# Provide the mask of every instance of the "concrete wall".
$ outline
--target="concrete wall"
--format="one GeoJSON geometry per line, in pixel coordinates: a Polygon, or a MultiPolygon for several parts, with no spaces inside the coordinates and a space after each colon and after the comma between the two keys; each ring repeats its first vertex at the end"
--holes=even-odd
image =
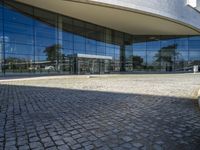
{"type": "MultiPolygon", "coordinates": [[[[139,11],[143,11],[158,15],[165,17],[170,18],[174,20],[177,20],[186,24],[194,27],[200,29],[200,12],[191,7],[190,8],[187,4],[187,0],[88,0],[88,1],[97,3],[113,5],[117,7],[119,6],[121,7],[139,11]]],[[[199,9],[200,11],[200,0],[197,0],[197,9],[199,9]]]]}

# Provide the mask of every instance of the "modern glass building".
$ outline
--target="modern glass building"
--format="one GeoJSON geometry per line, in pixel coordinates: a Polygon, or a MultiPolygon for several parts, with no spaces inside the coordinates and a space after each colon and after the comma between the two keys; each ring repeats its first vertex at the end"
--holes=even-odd
{"type": "MultiPolygon", "coordinates": [[[[111,4],[106,5],[102,2],[91,2],[88,5],[86,2],[58,1],[44,0],[39,1],[23,0],[16,1],[10,0],[0,0],[0,76],[6,75],[63,74],[100,74],[118,72],[134,72],[138,71],[153,72],[174,72],[191,71],[191,66],[196,65],[200,65],[200,22],[191,20],[185,21],[188,18],[178,18],[175,20],[173,15],[165,17],[154,12],[149,14],[130,8],[125,10],[124,6],[119,8],[116,3],[111,9],[111,4]],[[137,29],[137,20],[142,18],[132,18],[127,19],[128,15],[123,17],[115,13],[118,11],[123,11],[118,14],[131,15],[140,15],[144,16],[144,21],[146,16],[154,22],[141,22],[137,29]],[[104,13],[107,9],[114,14],[108,12],[108,16],[100,14],[107,19],[99,17],[98,9],[104,13]],[[60,11],[62,3],[66,3],[66,12],[60,11]],[[94,12],[89,7],[99,8],[94,12]],[[74,12],[76,7],[81,8],[74,12]],[[115,20],[110,22],[109,17],[115,20]],[[89,6],[86,11],[86,5],[89,6]],[[163,26],[164,23],[168,26],[163,26]]],[[[196,19],[200,18],[200,13],[186,4],[184,0],[184,9],[188,9],[192,16],[196,19]]],[[[127,4],[128,0],[123,2],[122,4],[127,4]]]]}

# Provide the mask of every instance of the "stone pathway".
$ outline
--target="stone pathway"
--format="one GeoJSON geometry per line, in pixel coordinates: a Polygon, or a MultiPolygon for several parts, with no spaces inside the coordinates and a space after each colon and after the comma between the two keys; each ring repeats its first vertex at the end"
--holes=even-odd
{"type": "Polygon", "coordinates": [[[121,75],[105,76],[89,78],[85,76],[79,77],[73,77],[51,78],[20,81],[0,81],[0,149],[11,150],[26,150],[31,149],[35,150],[50,149],[54,150],[59,149],[70,149],[74,150],[79,149],[97,149],[105,150],[109,149],[118,150],[123,149],[132,150],[136,149],[143,150],[200,150],[200,112],[194,99],[195,93],[200,86],[200,75],[186,74],[179,75],[121,75]]]}

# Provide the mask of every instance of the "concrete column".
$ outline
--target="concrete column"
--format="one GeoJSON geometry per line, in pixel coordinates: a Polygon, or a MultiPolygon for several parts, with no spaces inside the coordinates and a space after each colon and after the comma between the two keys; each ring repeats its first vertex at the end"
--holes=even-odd
{"type": "Polygon", "coordinates": [[[4,47],[3,43],[4,45],[3,40],[3,36],[1,36],[0,39],[0,76],[2,74],[2,70],[3,56],[3,48],[4,47]]]}
{"type": "MultiPolygon", "coordinates": [[[[57,40],[58,38],[58,43],[56,44],[60,45],[61,48],[63,44],[62,35],[63,26],[62,21],[62,16],[58,15],[58,21],[57,19],[58,23],[58,30],[57,37],[58,35],[57,40]]],[[[60,57],[59,55],[59,61],[55,62],[58,64],[56,64],[57,68],[58,71],[62,72],[64,70],[61,68],[61,64],[64,63],[64,60],[60,60],[62,58],[63,50],[61,49],[59,50],[61,55],[60,57]]]]}

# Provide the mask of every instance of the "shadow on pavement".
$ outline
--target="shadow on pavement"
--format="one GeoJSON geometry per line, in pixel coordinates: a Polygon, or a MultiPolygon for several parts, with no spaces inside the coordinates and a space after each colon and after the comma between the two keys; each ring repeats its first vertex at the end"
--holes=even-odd
{"type": "Polygon", "coordinates": [[[65,89],[41,87],[6,85],[0,85],[0,149],[21,149],[25,148],[30,149],[45,149],[49,148],[56,149],[77,149],[81,148],[86,149],[134,149],[165,149],[169,150],[178,149],[183,150],[185,149],[200,150],[200,113],[193,101],[189,99],[161,96],[144,95],[106,92],[65,89]]]}

